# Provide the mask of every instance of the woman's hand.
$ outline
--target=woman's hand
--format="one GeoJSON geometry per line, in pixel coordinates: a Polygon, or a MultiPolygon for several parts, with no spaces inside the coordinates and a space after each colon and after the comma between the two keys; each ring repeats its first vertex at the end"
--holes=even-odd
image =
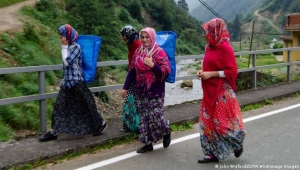
{"type": "Polygon", "coordinates": [[[127,90],[123,89],[122,90],[121,94],[122,98],[125,98],[127,93],[127,90]]]}
{"type": "Polygon", "coordinates": [[[197,75],[200,79],[201,77],[201,75],[203,71],[201,70],[200,69],[197,73],[197,75]]]}
{"type": "Polygon", "coordinates": [[[67,41],[66,37],[62,37],[61,40],[61,44],[64,45],[68,45],[68,39],[67,41]]]}
{"type": "Polygon", "coordinates": [[[204,72],[201,70],[197,72],[197,76],[204,80],[206,80],[214,76],[214,74],[213,76],[214,72],[204,72]]]}
{"type": "Polygon", "coordinates": [[[150,57],[146,57],[144,60],[144,64],[150,67],[151,68],[155,67],[154,66],[153,60],[151,56],[150,57]]]}

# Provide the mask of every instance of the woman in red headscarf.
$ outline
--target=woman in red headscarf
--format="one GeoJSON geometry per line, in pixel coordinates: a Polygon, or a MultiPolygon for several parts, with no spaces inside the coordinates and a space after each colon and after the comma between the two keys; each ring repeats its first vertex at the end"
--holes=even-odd
{"type": "Polygon", "coordinates": [[[152,144],[163,138],[163,144],[164,148],[168,147],[171,141],[171,129],[169,123],[164,117],[164,109],[165,85],[165,80],[170,72],[171,70],[169,61],[165,51],[156,44],[156,31],[152,28],[148,27],[140,30],[140,37],[142,44],[135,52],[130,65],[128,74],[125,81],[122,92],[122,97],[125,97],[129,88],[132,83],[136,84],[135,90],[137,111],[140,115],[139,140],[146,145],[145,146],[137,150],[137,153],[142,153],[153,150],[153,146],[152,144]]]}
{"type": "Polygon", "coordinates": [[[243,143],[246,133],[239,105],[235,93],[236,90],[237,68],[234,52],[229,42],[230,36],[225,23],[222,19],[216,18],[202,25],[204,32],[204,37],[207,42],[205,49],[205,53],[202,70],[197,72],[197,76],[201,78],[203,93],[204,95],[201,103],[199,116],[200,128],[200,138],[202,149],[205,155],[204,159],[199,159],[198,162],[200,163],[217,162],[228,157],[230,153],[234,153],[235,157],[239,157],[243,151],[243,143]]]}

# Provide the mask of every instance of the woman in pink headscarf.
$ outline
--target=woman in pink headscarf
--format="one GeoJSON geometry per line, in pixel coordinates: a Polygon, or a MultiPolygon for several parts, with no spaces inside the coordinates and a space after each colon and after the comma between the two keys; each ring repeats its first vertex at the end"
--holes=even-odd
{"type": "Polygon", "coordinates": [[[122,92],[122,97],[125,98],[127,91],[132,83],[136,84],[135,92],[136,96],[136,100],[137,112],[140,113],[140,119],[139,140],[146,145],[145,146],[137,150],[137,153],[142,153],[153,150],[153,146],[152,144],[163,138],[163,144],[164,148],[168,147],[171,141],[171,131],[169,123],[164,117],[163,113],[164,109],[165,85],[165,80],[170,72],[170,66],[168,58],[164,50],[156,44],[156,31],[152,28],[148,27],[140,30],[140,39],[143,43],[135,52],[129,67],[129,71],[124,84],[122,92]]]}
{"type": "Polygon", "coordinates": [[[207,42],[202,70],[197,72],[197,76],[201,78],[203,93],[204,95],[201,103],[199,119],[200,125],[200,137],[202,149],[205,155],[204,159],[199,159],[198,162],[200,163],[217,162],[228,157],[230,153],[234,152],[235,157],[239,157],[243,151],[243,143],[246,133],[239,105],[234,91],[236,90],[237,67],[234,52],[229,42],[230,36],[225,23],[222,19],[216,18],[202,25],[204,32],[204,37],[207,42]]]}

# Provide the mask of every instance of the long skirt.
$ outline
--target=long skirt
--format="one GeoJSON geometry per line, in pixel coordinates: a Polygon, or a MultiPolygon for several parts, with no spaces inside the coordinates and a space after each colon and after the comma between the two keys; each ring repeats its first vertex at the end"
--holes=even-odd
{"type": "Polygon", "coordinates": [[[150,98],[144,97],[137,95],[136,98],[138,113],[140,113],[140,122],[139,137],[139,141],[148,145],[154,142],[154,143],[161,139],[162,139],[163,135],[168,135],[171,131],[171,129],[169,123],[164,117],[164,105],[163,107],[164,101],[164,97],[160,98],[150,98]]]}
{"type": "Polygon", "coordinates": [[[69,89],[65,88],[61,88],[57,97],[56,101],[54,105],[52,117],[52,129],[59,133],[66,133],[74,135],[79,135],[81,136],[91,134],[95,132],[99,129],[102,124],[103,120],[97,109],[92,93],[84,82],[80,82],[69,89]]]}
{"type": "Polygon", "coordinates": [[[200,108],[200,113],[199,117],[200,121],[200,140],[203,152],[206,156],[212,154],[219,159],[222,160],[226,158],[237,149],[239,149],[243,144],[246,133],[239,105],[234,92],[231,88],[227,88],[223,86],[223,87],[218,97],[214,108],[207,107],[206,103],[202,101],[200,108]]]}
{"type": "Polygon", "coordinates": [[[124,130],[129,131],[127,130],[134,131],[138,131],[140,124],[140,116],[138,112],[137,112],[135,95],[134,92],[135,84],[132,84],[127,92],[124,102],[122,117],[123,122],[123,126],[124,130]]]}

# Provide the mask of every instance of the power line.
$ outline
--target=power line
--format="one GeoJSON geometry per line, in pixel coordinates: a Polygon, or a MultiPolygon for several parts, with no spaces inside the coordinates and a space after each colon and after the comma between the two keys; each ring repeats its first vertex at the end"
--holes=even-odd
{"type": "Polygon", "coordinates": [[[199,0],[199,2],[203,4],[208,10],[218,17],[223,19],[226,24],[231,27],[240,32],[241,32],[241,30],[237,28],[229,22],[215,11],[207,4],[202,0],[199,0]]]}
{"type": "MultiPolygon", "coordinates": [[[[223,19],[226,24],[236,30],[240,32],[240,34],[251,34],[243,31],[239,28],[237,28],[232,24],[225,19],[215,11],[206,3],[202,0],[200,0],[198,1],[202,4],[211,12],[216,16],[223,19]]],[[[287,34],[274,34],[268,33],[254,32],[254,34],[259,34],[274,35],[289,35],[287,34]]]]}

